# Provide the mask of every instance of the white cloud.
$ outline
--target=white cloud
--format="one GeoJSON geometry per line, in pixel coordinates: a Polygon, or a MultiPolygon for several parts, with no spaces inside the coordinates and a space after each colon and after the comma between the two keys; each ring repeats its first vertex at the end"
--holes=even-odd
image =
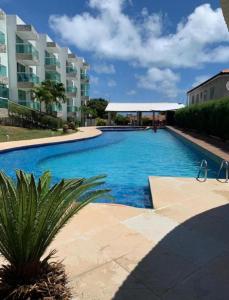
{"type": "Polygon", "coordinates": [[[115,87],[117,84],[115,80],[111,79],[110,79],[107,84],[109,87],[115,87]]]}
{"type": "Polygon", "coordinates": [[[104,64],[95,64],[93,67],[93,69],[96,73],[101,74],[115,74],[116,72],[115,68],[113,64],[108,64],[102,63],[104,64]]]}
{"type": "Polygon", "coordinates": [[[73,17],[64,16],[50,16],[50,25],[63,39],[83,50],[92,52],[104,58],[109,58],[125,60],[146,67],[175,68],[184,67],[197,67],[205,63],[228,62],[229,54],[228,48],[229,36],[227,28],[223,18],[221,9],[214,9],[208,4],[204,4],[199,6],[184,20],[178,24],[175,32],[168,34],[164,34],[164,28],[163,17],[159,14],[150,14],[145,8],[142,12],[142,18],[136,20],[124,13],[124,4],[128,5],[128,0],[89,0],[89,7],[95,11],[91,13],[86,12],[81,14],[77,14],[73,17]],[[223,46],[218,47],[221,42],[225,42],[223,46]]]}
{"type": "Polygon", "coordinates": [[[196,76],[193,85],[192,83],[192,87],[195,87],[209,79],[211,76],[209,75],[198,75],[200,76],[196,76]]]}
{"type": "Polygon", "coordinates": [[[90,78],[90,83],[96,85],[98,85],[99,81],[99,78],[96,76],[91,75],[90,78]]]}
{"type": "Polygon", "coordinates": [[[136,90],[132,89],[126,92],[128,93],[125,94],[132,96],[130,95],[135,95],[137,93],[136,90]]]}
{"type": "Polygon", "coordinates": [[[163,95],[164,95],[169,98],[176,98],[179,92],[177,85],[180,80],[180,79],[179,75],[173,72],[172,70],[168,69],[164,69],[162,70],[158,68],[153,67],[148,70],[146,74],[140,76],[136,75],[137,80],[138,78],[138,87],[158,92],[163,95]]]}

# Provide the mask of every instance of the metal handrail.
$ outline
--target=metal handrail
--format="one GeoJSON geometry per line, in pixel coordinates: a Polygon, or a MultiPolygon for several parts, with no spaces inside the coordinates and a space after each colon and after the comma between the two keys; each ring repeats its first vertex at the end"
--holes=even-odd
{"type": "Polygon", "coordinates": [[[202,160],[200,166],[198,174],[196,178],[198,181],[202,182],[206,182],[208,174],[208,162],[206,160],[202,160]],[[203,169],[204,171],[204,175],[203,179],[200,179],[200,176],[203,169]]]}
{"type": "Polygon", "coordinates": [[[222,182],[220,179],[221,171],[222,173],[223,168],[225,168],[225,181],[223,181],[224,183],[228,183],[229,179],[229,162],[225,160],[223,160],[220,166],[220,168],[217,176],[217,180],[221,182],[222,182]]]}

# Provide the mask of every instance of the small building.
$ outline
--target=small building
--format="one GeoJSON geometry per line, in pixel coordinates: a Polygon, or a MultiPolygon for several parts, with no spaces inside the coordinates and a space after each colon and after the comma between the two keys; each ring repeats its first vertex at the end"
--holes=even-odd
{"type": "Polygon", "coordinates": [[[229,29],[229,1],[227,0],[221,0],[221,4],[224,17],[228,27],[229,29]]]}
{"type": "Polygon", "coordinates": [[[217,74],[206,81],[200,84],[187,92],[187,104],[189,105],[201,103],[212,100],[218,99],[229,96],[229,69],[226,69],[217,74]]]}

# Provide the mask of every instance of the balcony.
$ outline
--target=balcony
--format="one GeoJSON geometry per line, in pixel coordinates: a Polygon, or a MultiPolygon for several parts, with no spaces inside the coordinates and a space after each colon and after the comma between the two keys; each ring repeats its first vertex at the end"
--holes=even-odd
{"type": "Polygon", "coordinates": [[[46,72],[45,75],[45,79],[48,80],[53,81],[59,83],[61,82],[61,77],[59,73],[55,71],[48,71],[50,72],[46,72]]]}
{"type": "Polygon", "coordinates": [[[47,70],[53,71],[57,71],[60,67],[60,61],[55,57],[46,57],[45,60],[45,66],[47,70]]]}
{"type": "Polygon", "coordinates": [[[0,98],[7,98],[8,100],[9,96],[9,91],[8,87],[7,87],[4,85],[0,85],[0,98]]]}
{"type": "Polygon", "coordinates": [[[70,113],[76,113],[78,111],[77,107],[73,106],[68,106],[67,108],[67,112],[70,113]]]}
{"type": "Polygon", "coordinates": [[[17,74],[18,88],[26,89],[33,88],[35,84],[38,84],[39,82],[39,78],[36,74],[27,72],[18,72],[17,74]]]}
{"type": "Polygon", "coordinates": [[[76,59],[76,55],[72,53],[69,53],[68,56],[68,60],[72,62],[74,62],[76,59]]]}
{"type": "Polygon", "coordinates": [[[86,82],[89,82],[89,75],[87,74],[81,73],[80,77],[81,79],[82,80],[86,82]]]}
{"type": "Polygon", "coordinates": [[[59,51],[59,46],[54,42],[47,42],[46,45],[48,51],[52,53],[58,53],[59,51]]]}
{"type": "Polygon", "coordinates": [[[39,63],[39,54],[35,47],[32,44],[28,43],[19,43],[17,44],[16,45],[16,52],[17,60],[22,63],[24,64],[31,65],[38,65],[39,63]]]}
{"type": "Polygon", "coordinates": [[[32,25],[31,25],[19,24],[21,25],[17,25],[17,33],[20,37],[21,38],[24,40],[36,40],[38,39],[38,35],[36,31],[32,25]]]}
{"type": "Polygon", "coordinates": [[[73,86],[67,86],[66,89],[66,93],[69,94],[76,95],[77,91],[77,87],[73,86]]]}
{"type": "Polygon", "coordinates": [[[7,77],[7,70],[6,66],[0,65],[0,77],[7,77]]]}
{"type": "Polygon", "coordinates": [[[67,65],[66,68],[66,73],[67,77],[74,77],[72,78],[76,77],[77,73],[77,68],[75,68],[75,67],[71,65],[67,65]]]}
{"type": "Polygon", "coordinates": [[[6,43],[5,38],[5,34],[4,33],[0,31],[0,53],[6,53],[6,44],[5,41],[6,43]]]}
{"type": "Polygon", "coordinates": [[[5,34],[4,33],[0,31],[0,43],[1,45],[5,45],[5,34]]]}

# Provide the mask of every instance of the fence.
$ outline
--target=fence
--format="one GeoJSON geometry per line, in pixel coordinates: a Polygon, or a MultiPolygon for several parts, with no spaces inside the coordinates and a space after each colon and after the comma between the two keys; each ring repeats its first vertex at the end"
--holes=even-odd
{"type": "Polygon", "coordinates": [[[53,129],[55,130],[62,127],[62,119],[28,107],[19,104],[13,101],[11,101],[5,98],[0,98],[0,123],[6,125],[16,126],[30,128],[36,128],[53,129]]]}

